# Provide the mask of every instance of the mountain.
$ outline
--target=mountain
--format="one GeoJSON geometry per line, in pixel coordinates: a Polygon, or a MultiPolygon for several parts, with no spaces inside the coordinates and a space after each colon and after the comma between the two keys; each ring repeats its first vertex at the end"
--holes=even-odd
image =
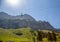
{"type": "Polygon", "coordinates": [[[0,12],[0,19],[6,19],[7,17],[7,19],[11,17],[11,16],[4,12],[0,12]]]}
{"type": "Polygon", "coordinates": [[[0,19],[23,19],[31,21],[35,21],[35,19],[31,16],[27,14],[15,16],[8,15],[8,14],[4,12],[0,12],[0,19]]]}
{"type": "Polygon", "coordinates": [[[54,29],[55,32],[59,32],[60,34],[60,29],[54,29]]]}
{"type": "Polygon", "coordinates": [[[15,16],[8,15],[8,14],[4,12],[0,12],[0,28],[18,28],[27,27],[31,27],[33,29],[38,30],[36,29],[47,30],[54,30],[54,28],[49,22],[43,21],[37,21],[31,16],[27,14],[15,16]]]}

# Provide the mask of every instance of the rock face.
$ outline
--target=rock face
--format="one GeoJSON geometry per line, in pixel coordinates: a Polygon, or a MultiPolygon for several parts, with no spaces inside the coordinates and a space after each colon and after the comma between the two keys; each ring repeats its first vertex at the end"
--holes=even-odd
{"type": "Polygon", "coordinates": [[[0,19],[25,19],[26,20],[35,21],[35,19],[31,16],[27,14],[15,16],[8,15],[8,14],[4,12],[0,12],[0,19]]]}
{"type": "Polygon", "coordinates": [[[31,16],[27,14],[15,16],[8,15],[7,13],[1,12],[0,13],[0,28],[16,28],[27,27],[31,27],[33,29],[41,29],[45,30],[46,29],[53,30],[54,28],[55,27],[51,26],[49,22],[43,21],[37,21],[31,16]]]}

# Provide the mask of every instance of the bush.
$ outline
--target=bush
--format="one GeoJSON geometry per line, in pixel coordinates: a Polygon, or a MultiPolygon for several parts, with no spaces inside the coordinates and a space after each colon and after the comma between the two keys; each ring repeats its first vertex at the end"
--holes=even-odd
{"type": "Polygon", "coordinates": [[[42,41],[43,36],[42,38],[42,32],[41,31],[37,31],[38,34],[37,39],[38,41],[42,41]]]}
{"type": "Polygon", "coordinates": [[[34,30],[32,30],[30,31],[33,36],[36,36],[36,34],[34,30]]]}
{"type": "Polygon", "coordinates": [[[16,35],[20,35],[19,36],[24,34],[20,33],[16,33],[16,35]]]}
{"type": "Polygon", "coordinates": [[[47,37],[48,35],[48,39],[49,41],[53,41],[52,36],[50,32],[49,31],[47,37]]]}
{"type": "Polygon", "coordinates": [[[60,37],[60,36],[58,37],[59,39],[60,37]]]}
{"type": "Polygon", "coordinates": [[[53,41],[56,41],[57,40],[55,32],[52,32],[53,41]]]}
{"type": "Polygon", "coordinates": [[[48,40],[51,41],[55,41],[56,42],[57,39],[56,36],[55,32],[50,33],[49,31],[48,33],[47,37],[48,35],[48,40]]]}
{"type": "Polygon", "coordinates": [[[0,42],[4,42],[2,41],[0,40],[0,42]]]}

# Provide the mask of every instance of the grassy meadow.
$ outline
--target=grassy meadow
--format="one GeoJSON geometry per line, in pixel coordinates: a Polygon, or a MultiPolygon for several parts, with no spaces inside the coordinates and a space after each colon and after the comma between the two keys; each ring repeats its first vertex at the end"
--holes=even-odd
{"type": "MultiPolygon", "coordinates": [[[[34,32],[36,34],[34,37],[33,32],[31,33],[31,31],[32,29],[31,28],[21,28],[21,29],[2,29],[2,28],[0,28],[0,41],[3,41],[3,42],[40,42],[37,40],[37,33],[35,29],[34,32]],[[36,38],[33,40],[33,38],[36,38]],[[35,41],[34,41],[35,40],[35,41]]],[[[56,33],[57,34],[56,37],[57,37],[57,42],[60,42],[60,33],[56,33]]],[[[42,42],[48,42],[48,38],[43,38],[42,42]]],[[[40,30],[44,32],[48,32],[48,30],[40,30]]],[[[50,33],[51,31],[49,31],[50,33]]]]}

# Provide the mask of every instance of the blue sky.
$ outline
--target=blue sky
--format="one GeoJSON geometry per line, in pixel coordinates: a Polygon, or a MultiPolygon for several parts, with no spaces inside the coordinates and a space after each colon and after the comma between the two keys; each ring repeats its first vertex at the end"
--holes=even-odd
{"type": "MultiPolygon", "coordinates": [[[[4,3],[5,0],[2,0],[2,4],[0,4],[0,11],[4,11],[5,12],[10,14],[8,15],[15,15],[13,16],[18,15],[20,15],[21,11],[24,15],[25,13],[30,15],[36,19],[36,20],[40,20],[45,21],[43,20],[50,22],[51,25],[56,28],[60,28],[60,0],[23,0],[19,6],[17,7],[12,7],[4,3]]],[[[1,3],[1,0],[0,1],[1,3]]]]}

